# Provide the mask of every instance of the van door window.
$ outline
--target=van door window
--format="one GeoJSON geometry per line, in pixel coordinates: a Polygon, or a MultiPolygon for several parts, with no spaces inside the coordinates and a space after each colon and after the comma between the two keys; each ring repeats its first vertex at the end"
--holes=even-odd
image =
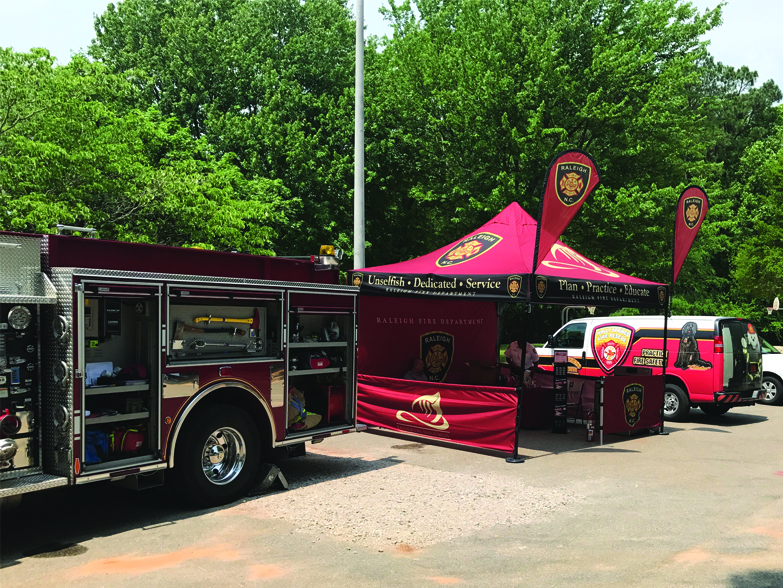
{"type": "Polygon", "coordinates": [[[758,337],[762,347],[762,354],[780,354],[776,347],[775,347],[767,341],[761,337],[758,337]]]}
{"type": "Polygon", "coordinates": [[[586,323],[575,323],[566,326],[555,335],[553,343],[555,348],[578,349],[582,349],[584,345],[584,341],[586,329],[586,323]]]}

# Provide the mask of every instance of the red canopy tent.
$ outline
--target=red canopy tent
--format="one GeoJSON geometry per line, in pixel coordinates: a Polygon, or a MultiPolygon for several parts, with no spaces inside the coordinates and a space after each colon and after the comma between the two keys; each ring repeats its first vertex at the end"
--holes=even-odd
{"type": "Polygon", "coordinates": [[[530,301],[545,304],[574,304],[588,306],[614,306],[664,308],[668,286],[619,273],[594,262],[558,241],[544,258],[535,276],[531,276],[536,234],[536,221],[516,203],[512,203],[491,220],[462,239],[428,254],[408,261],[351,272],[351,280],[365,294],[381,294],[394,296],[463,297],[501,301],[526,300],[528,291],[530,301]]]}
{"type": "Polygon", "coordinates": [[[370,425],[479,447],[509,451],[515,444],[513,438],[517,408],[517,389],[493,386],[479,387],[471,378],[471,365],[497,363],[497,302],[515,302],[568,305],[642,307],[664,309],[668,294],[668,286],[615,272],[589,259],[558,241],[544,257],[538,272],[532,274],[537,222],[514,202],[487,223],[460,240],[421,257],[399,263],[350,272],[350,281],[361,288],[359,322],[359,417],[370,425]],[[426,359],[428,382],[417,382],[401,379],[414,358],[426,359]]]}

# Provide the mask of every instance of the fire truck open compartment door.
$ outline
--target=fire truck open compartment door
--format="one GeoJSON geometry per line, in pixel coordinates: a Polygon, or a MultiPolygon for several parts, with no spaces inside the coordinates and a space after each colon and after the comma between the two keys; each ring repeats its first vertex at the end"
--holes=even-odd
{"type": "Polygon", "coordinates": [[[356,427],[356,324],[357,298],[355,293],[337,294],[290,292],[288,302],[286,358],[287,371],[286,402],[287,409],[286,440],[331,433],[356,427]]]}
{"type": "Polygon", "coordinates": [[[79,395],[81,412],[80,427],[74,431],[75,439],[81,439],[79,456],[81,467],[74,468],[84,477],[113,470],[153,464],[161,461],[160,405],[161,401],[160,377],[163,340],[161,325],[161,302],[162,284],[84,280],[77,287],[77,323],[78,327],[77,364],[81,376],[79,395]]]}

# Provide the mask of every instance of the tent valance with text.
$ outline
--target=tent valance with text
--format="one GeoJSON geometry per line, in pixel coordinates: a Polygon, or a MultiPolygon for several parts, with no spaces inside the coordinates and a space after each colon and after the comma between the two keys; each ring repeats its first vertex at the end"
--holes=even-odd
{"type": "Polygon", "coordinates": [[[460,240],[423,256],[404,262],[349,272],[349,283],[361,287],[362,293],[373,294],[432,297],[462,297],[503,301],[524,300],[528,295],[531,302],[591,306],[616,306],[664,308],[668,294],[668,286],[619,273],[594,262],[558,241],[543,258],[537,274],[531,275],[536,237],[536,221],[516,203],[512,203],[487,223],[460,240]]]}

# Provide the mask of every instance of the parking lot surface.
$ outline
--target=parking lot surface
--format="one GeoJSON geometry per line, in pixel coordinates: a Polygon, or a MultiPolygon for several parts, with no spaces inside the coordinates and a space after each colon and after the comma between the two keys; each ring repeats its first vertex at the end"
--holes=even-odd
{"type": "Polygon", "coordinates": [[[529,458],[524,464],[508,464],[501,458],[422,444],[412,440],[364,433],[344,436],[308,448],[308,455],[281,464],[291,487],[212,510],[190,511],[164,489],[133,492],[102,484],[59,489],[26,497],[19,509],[3,514],[0,541],[2,587],[275,586],[378,586],[672,587],[783,588],[783,407],[757,406],[733,410],[723,417],[709,418],[694,408],[687,423],[672,423],[669,436],[609,436],[603,448],[584,442],[584,427],[576,424],[569,435],[559,436],[546,431],[522,431],[519,451],[529,458]]]}

